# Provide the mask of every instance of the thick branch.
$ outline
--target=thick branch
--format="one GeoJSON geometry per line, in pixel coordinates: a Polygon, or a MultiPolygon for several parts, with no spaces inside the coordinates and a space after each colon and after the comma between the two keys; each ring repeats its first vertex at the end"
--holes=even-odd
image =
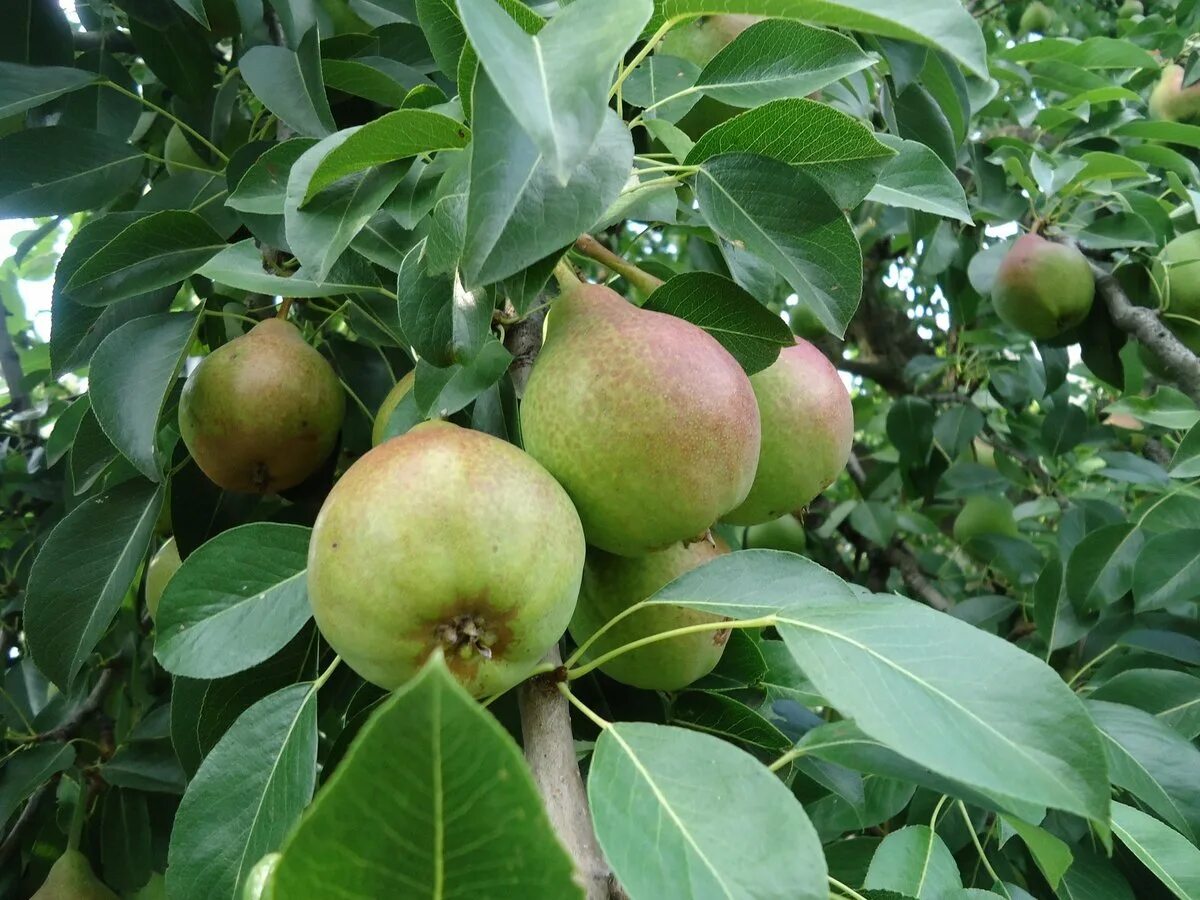
{"type": "Polygon", "coordinates": [[[1097,291],[1106,304],[1113,322],[1122,330],[1133,336],[1159,359],[1168,373],[1192,400],[1200,405],[1200,357],[1190,351],[1170,330],[1154,310],[1133,305],[1114,276],[1095,262],[1089,261],[1095,278],[1097,291]]]}

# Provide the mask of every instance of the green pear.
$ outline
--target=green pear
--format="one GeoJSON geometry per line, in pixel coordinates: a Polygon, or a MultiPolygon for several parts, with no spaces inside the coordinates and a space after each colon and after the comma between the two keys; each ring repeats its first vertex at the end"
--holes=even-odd
{"type": "Polygon", "coordinates": [[[761,449],[753,486],[742,504],[722,517],[727,523],[750,525],[771,521],[788,512],[803,509],[838,477],[846,466],[852,446],[854,429],[853,410],[847,389],[835,367],[815,346],[797,337],[795,345],[782,350],[774,364],[750,377],[761,419],[761,449]]]}
{"type": "Polygon", "coordinates": [[[265,855],[257,861],[248,874],[243,884],[242,900],[271,900],[274,896],[274,874],[282,857],[281,853],[273,852],[265,855]]]}
{"type": "Polygon", "coordinates": [[[163,544],[150,560],[146,570],[145,585],[146,606],[151,618],[155,618],[160,601],[167,585],[181,565],[181,559],[174,536],[163,544]]]}
{"type": "Polygon", "coordinates": [[[1200,230],[1183,233],[1167,243],[1156,259],[1152,269],[1153,282],[1161,290],[1164,308],[1172,315],[1200,321],[1200,230]]]}
{"type": "Polygon", "coordinates": [[[360,676],[390,691],[411,677],[434,651],[441,649],[454,676],[475,696],[493,695],[518,683],[562,635],[574,609],[585,555],[583,528],[566,492],[534,459],[506,441],[445,422],[427,422],[372,449],[353,464],[329,493],[316,519],[310,543],[307,574],[308,592],[316,623],[327,641],[360,676]]]}
{"type": "Polygon", "coordinates": [[[1140,0],[1126,0],[1119,8],[1117,12],[1118,19],[1130,19],[1136,16],[1141,16],[1144,12],[1144,8],[1140,0]]]}
{"type": "Polygon", "coordinates": [[[817,316],[809,302],[802,298],[795,306],[788,307],[787,311],[790,326],[793,333],[799,337],[812,341],[818,340],[827,334],[828,330],[824,324],[817,316]]]}
{"type": "Polygon", "coordinates": [[[955,520],[953,527],[953,537],[961,544],[966,544],[974,538],[986,535],[1001,535],[1016,537],[1019,533],[1012,504],[1005,497],[980,494],[969,497],[955,520]]]}
{"type": "Polygon", "coordinates": [[[180,126],[176,124],[171,127],[164,144],[164,153],[165,167],[169,175],[173,175],[198,169],[213,171],[213,166],[201,157],[193,147],[180,126]]]}
{"type": "MultiPolygon", "coordinates": [[[[702,541],[686,545],[680,542],[665,550],[640,557],[622,557],[589,548],[579,599],[570,627],[572,638],[580,645],[620,612],[649,597],[675,578],[729,551],[719,539],[714,543],[702,541]]],[[[719,661],[728,640],[729,631],[723,629],[678,636],[628,651],[600,666],[601,671],[616,680],[638,688],[670,691],[682,689],[712,671],[719,661]]],[[[595,659],[607,652],[644,637],[689,626],[723,621],[720,616],[681,607],[662,605],[639,610],[614,625],[591,646],[584,658],[595,659]]]]}
{"type": "Polygon", "coordinates": [[[637,556],[703,535],[718,519],[743,501],[754,479],[760,444],[759,415],[751,383],[736,360],[711,336],[693,324],[667,314],[637,308],[606,286],[585,284],[564,290],[550,311],[546,339],[528,382],[520,411],[525,449],[563,485],[579,512],[589,543],[615,554],[637,556]]]}
{"type": "Polygon", "coordinates": [[[997,465],[995,458],[995,450],[993,446],[980,438],[976,437],[972,442],[976,460],[980,464],[995,469],[997,465]]]}
{"type": "Polygon", "coordinates": [[[1171,121],[1194,122],[1200,120],[1200,85],[1195,84],[1183,88],[1184,70],[1180,65],[1171,64],[1163,67],[1160,79],[1151,93],[1148,104],[1150,113],[1153,118],[1171,121]]]}
{"type": "Polygon", "coordinates": [[[118,900],[117,895],[103,884],[96,876],[86,856],[78,850],[68,848],[52,866],[45,881],[30,900],[118,900]]]}
{"type": "Polygon", "coordinates": [[[763,19],[760,15],[727,14],[700,17],[671,29],[659,44],[656,52],[685,59],[702,69],[736,37],[749,27],[763,19]]]}
{"type": "Polygon", "coordinates": [[[1095,283],[1088,261],[1076,247],[1047,240],[1031,232],[1017,239],[1005,256],[998,269],[992,293],[993,304],[1000,319],[1010,326],[1040,340],[1052,338],[1082,322],[1088,316],[1094,297],[1095,283]]]}
{"type": "Polygon", "coordinates": [[[1030,33],[1045,33],[1053,24],[1055,17],[1055,13],[1039,0],[1035,0],[1027,5],[1021,16],[1019,26],[1019,33],[1025,34],[1030,33]]]}
{"type": "Polygon", "coordinates": [[[255,493],[276,492],[297,485],[318,469],[333,451],[345,412],[345,397],[337,375],[322,355],[304,341],[296,327],[282,319],[268,319],[205,357],[187,379],[178,408],[181,437],[196,463],[208,478],[225,490],[255,493]]]}
{"type": "MultiPolygon", "coordinates": [[[[374,420],[372,432],[372,445],[375,446],[398,433],[391,420],[398,407],[409,397],[415,380],[415,369],[404,375],[392,388],[381,403],[374,420]]],[[[420,418],[416,410],[415,403],[411,401],[407,405],[410,415],[402,416],[406,421],[395,423],[403,426],[405,431],[420,418]]]]}
{"type": "Polygon", "coordinates": [[[803,525],[797,516],[789,513],[775,520],[749,527],[746,531],[744,544],[747,549],[771,549],[803,554],[806,549],[806,535],[803,525]]]}

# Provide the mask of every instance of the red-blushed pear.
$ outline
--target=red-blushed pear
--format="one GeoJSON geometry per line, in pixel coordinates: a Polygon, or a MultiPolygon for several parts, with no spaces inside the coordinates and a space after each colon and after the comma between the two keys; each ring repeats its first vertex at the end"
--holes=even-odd
{"type": "Polygon", "coordinates": [[[118,896],[101,882],[95,874],[86,856],[78,850],[68,848],[54,863],[41,887],[33,894],[31,900],[118,900],[118,896]]]}
{"type": "Polygon", "coordinates": [[[759,415],[751,383],[735,359],[707,332],[677,317],[638,308],[605,286],[579,283],[566,287],[550,311],[545,343],[532,370],[520,410],[525,449],[563,485],[578,510],[589,543],[614,554],[637,556],[700,536],[723,515],[743,501],[753,481],[760,443],[759,415]]]}
{"type": "Polygon", "coordinates": [[[151,559],[147,567],[145,579],[145,596],[147,609],[152,620],[155,618],[160,601],[167,585],[181,565],[181,559],[174,536],[160,547],[151,559]]]}
{"type": "Polygon", "coordinates": [[[1186,122],[1194,122],[1200,119],[1200,85],[1195,84],[1183,87],[1184,69],[1180,65],[1171,64],[1163,67],[1159,81],[1151,93],[1148,104],[1150,113],[1153,118],[1170,121],[1186,122]]]}
{"type": "Polygon", "coordinates": [[[1031,231],[1017,239],[1007,253],[998,268],[992,293],[993,304],[1000,319],[1013,328],[1040,340],[1052,338],[1083,321],[1088,316],[1094,297],[1095,283],[1088,261],[1076,247],[1047,240],[1031,231]]]}
{"type": "MultiPolygon", "coordinates": [[[[646,599],[675,578],[729,551],[722,541],[715,539],[715,544],[704,541],[688,544],[678,543],[666,550],[635,558],[617,556],[589,548],[578,605],[570,624],[570,634],[580,645],[603,626],[632,605],[646,599]]],[[[712,671],[720,659],[730,634],[725,628],[672,637],[623,653],[599,667],[601,671],[618,681],[639,688],[671,691],[682,689],[712,671]]],[[[652,606],[633,613],[603,634],[588,650],[584,659],[595,659],[609,651],[642,638],[688,626],[720,622],[722,618],[709,613],[672,605],[652,606]]]]}
{"type": "Polygon", "coordinates": [[[198,466],[210,480],[226,490],[253,493],[277,492],[299,484],[320,467],[334,448],[345,410],[345,397],[336,373],[320,353],[306,343],[296,327],[282,319],[268,319],[205,357],[187,379],[178,408],[181,437],[198,466]]]}
{"type": "Polygon", "coordinates": [[[456,678],[476,697],[500,692],[521,681],[564,632],[575,605],[586,552],[579,517],[562,487],[526,453],[499,438],[444,422],[428,422],[372,449],[351,466],[327,497],[314,525],[308,557],[308,593],[317,625],[330,645],[362,677],[390,691],[408,679],[440,648],[456,678]]]}
{"type": "Polygon", "coordinates": [[[409,394],[412,389],[415,378],[415,369],[404,375],[393,387],[385,397],[377,412],[373,423],[372,436],[372,445],[377,446],[389,437],[390,420],[396,409],[409,394]]]}
{"type": "Polygon", "coordinates": [[[783,349],[774,364],[750,377],[761,419],[761,448],[756,474],[749,494],[741,504],[722,518],[732,524],[752,525],[772,521],[789,512],[802,509],[830,485],[845,468],[852,446],[854,426],[850,395],[835,367],[814,345],[798,338],[794,346],[783,349]]]}

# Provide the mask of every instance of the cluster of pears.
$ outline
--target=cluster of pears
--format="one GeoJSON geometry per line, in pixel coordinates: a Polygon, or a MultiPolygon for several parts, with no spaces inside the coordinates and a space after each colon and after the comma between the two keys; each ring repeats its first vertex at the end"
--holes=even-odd
{"type": "Polygon", "coordinates": [[[1006,254],[997,271],[992,293],[993,305],[999,317],[1008,325],[1039,340],[1048,340],[1080,324],[1087,316],[1094,300],[1095,282],[1088,261],[1076,247],[1048,240],[1030,231],[1017,239],[1006,254]]]}
{"type": "MultiPolygon", "coordinates": [[[[834,480],[847,462],[854,427],[848,393],[832,364],[803,340],[781,352],[775,364],[751,377],[707,332],[679,318],[639,308],[604,286],[566,282],[547,319],[545,342],[525,390],[520,413],[525,450],[486,434],[438,421],[419,424],[397,437],[385,437],[412,388],[398,383],[377,418],[379,444],[352,465],[331,491],[316,520],[309,552],[308,589],[317,624],[333,648],[362,676],[389,689],[403,683],[439,648],[459,681],[477,697],[497,693],[521,681],[568,628],[580,643],[619,613],[675,578],[729,550],[708,530],[720,520],[754,525],[803,507],[834,480]]],[[[657,642],[615,658],[601,668],[613,677],[638,687],[680,689],[714,668],[728,633],[716,629],[657,642]]],[[[590,647],[591,658],[632,640],[691,624],[718,622],[710,614],[660,605],[630,614],[590,647]]]]}

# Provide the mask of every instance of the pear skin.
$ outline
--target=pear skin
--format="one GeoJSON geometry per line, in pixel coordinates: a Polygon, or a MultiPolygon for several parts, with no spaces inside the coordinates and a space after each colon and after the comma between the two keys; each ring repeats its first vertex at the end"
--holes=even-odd
{"type": "Polygon", "coordinates": [[[95,874],[86,856],[78,850],[67,849],[52,866],[45,881],[30,900],[118,900],[118,896],[101,882],[95,874]]]}
{"type": "Polygon", "coordinates": [[[610,289],[599,285],[583,285],[563,293],[550,311],[546,341],[533,368],[522,403],[521,418],[525,449],[563,485],[579,512],[589,543],[614,554],[637,556],[703,535],[721,516],[741,503],[750,489],[758,459],[760,438],[759,414],[751,383],[737,362],[715,339],[693,324],[667,314],[639,309],[610,289]]]}
{"type": "Polygon", "coordinates": [[[845,468],[852,446],[854,429],[853,412],[849,394],[835,367],[815,346],[799,338],[794,346],[783,349],[774,364],[750,377],[761,419],[761,449],[754,482],[744,502],[722,518],[730,524],[752,525],[769,522],[788,512],[802,509],[831,484],[845,468]]]}
{"type": "Polygon", "coordinates": [[[998,268],[992,294],[993,304],[1000,319],[1010,326],[1039,340],[1049,339],[1081,323],[1088,315],[1094,298],[1095,282],[1088,261],[1076,247],[1050,241],[1032,232],[1017,238],[998,268]]]}
{"type": "Polygon", "coordinates": [[[1200,229],[1179,235],[1165,245],[1152,267],[1153,282],[1160,287],[1167,312],[1172,315],[1200,321],[1200,229]]]}
{"type": "Polygon", "coordinates": [[[336,373],[320,353],[306,343],[294,325],[279,319],[269,319],[205,357],[187,379],[179,405],[180,434],[194,460],[207,477],[225,490],[252,493],[277,492],[299,484],[320,467],[334,449],[345,411],[345,397],[336,373]]]}
{"type": "Polygon", "coordinates": [[[954,522],[953,533],[955,540],[962,544],[968,543],[971,539],[985,535],[993,534],[1015,537],[1019,535],[1012,504],[1005,497],[979,494],[970,496],[954,522]]]}
{"type": "Polygon", "coordinates": [[[787,514],[775,520],[747,528],[745,538],[745,548],[750,549],[772,549],[801,554],[805,552],[807,545],[806,535],[803,525],[795,515],[787,514]]]}
{"type": "Polygon", "coordinates": [[[372,449],[351,466],[327,497],[314,526],[308,557],[308,592],[316,622],[327,641],[359,675],[391,691],[416,673],[434,650],[442,649],[450,670],[475,697],[498,693],[521,681],[564,632],[575,606],[585,553],[582,525],[564,489],[526,453],[499,438],[444,422],[428,422],[372,449]]]}
{"type": "Polygon", "coordinates": [[[702,68],[746,28],[762,20],[763,16],[743,14],[724,14],[701,17],[672,28],[659,44],[656,52],[685,59],[702,68]]]}
{"type": "MultiPolygon", "coordinates": [[[[569,626],[571,635],[579,645],[627,607],[646,599],[675,578],[729,551],[719,539],[715,545],[702,541],[686,545],[678,543],[666,550],[641,557],[621,557],[590,548],[576,611],[569,626]]],[[[723,629],[678,636],[628,651],[600,666],[601,671],[620,682],[639,688],[670,691],[682,689],[705,675],[718,664],[728,639],[729,631],[723,629]]],[[[584,659],[594,659],[607,652],[641,638],[687,626],[723,621],[719,616],[682,607],[663,605],[637,611],[615,625],[590,647],[584,659]]]]}
{"type": "Polygon", "coordinates": [[[181,565],[181,559],[174,536],[160,547],[151,559],[147,567],[145,579],[145,590],[146,606],[152,620],[155,618],[160,601],[167,585],[181,565]]]}

